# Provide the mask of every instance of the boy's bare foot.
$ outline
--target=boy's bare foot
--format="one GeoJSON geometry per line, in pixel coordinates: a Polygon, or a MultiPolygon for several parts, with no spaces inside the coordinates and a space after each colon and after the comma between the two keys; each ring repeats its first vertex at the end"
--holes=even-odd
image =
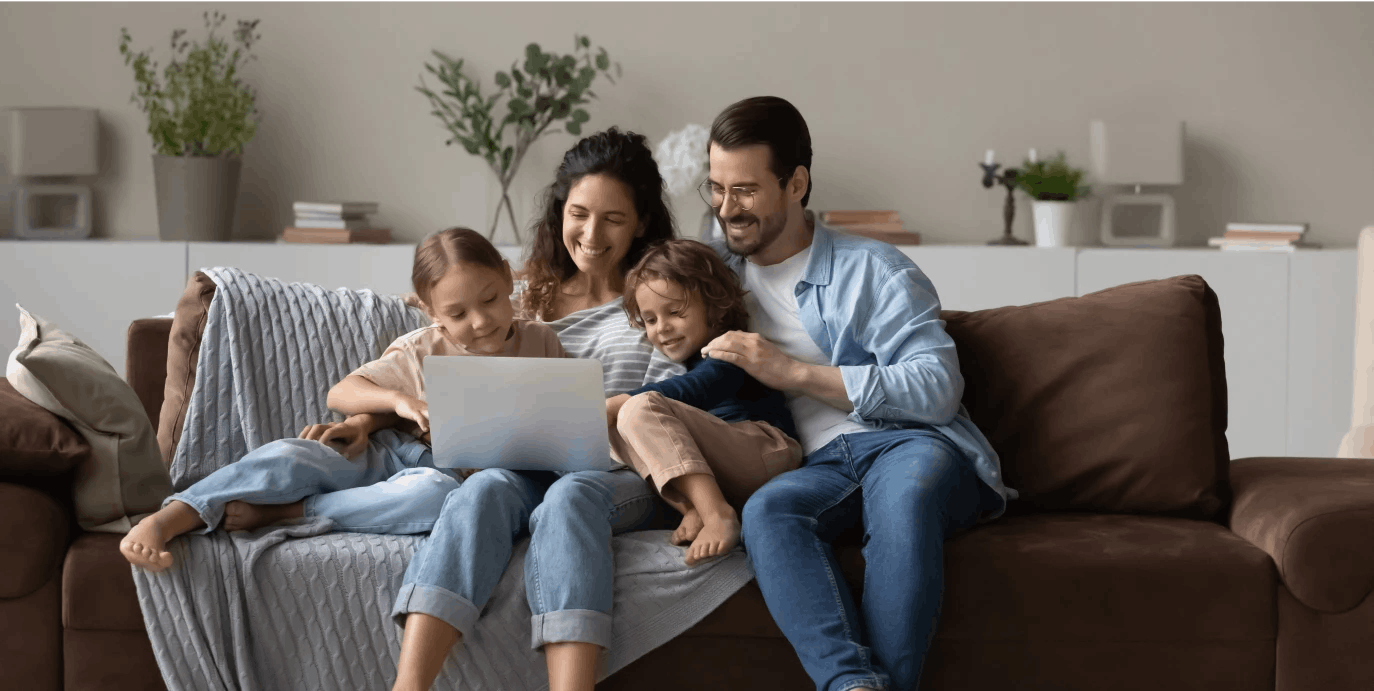
{"type": "Polygon", "coordinates": [[[222,526],[225,531],[255,530],[259,528],[279,521],[303,516],[303,501],[298,501],[291,504],[258,505],[236,500],[226,503],[222,526]]]}
{"type": "Polygon", "coordinates": [[[685,560],[688,565],[693,565],[704,560],[724,554],[740,544],[741,526],[734,509],[728,509],[728,513],[723,513],[702,518],[704,525],[689,547],[685,560]]]}
{"type": "Polygon", "coordinates": [[[166,542],[172,538],[204,524],[197,511],[181,501],[173,501],[133,526],[120,543],[120,552],[132,564],[157,573],[173,565],[173,557],[165,548],[166,542]]]}
{"type": "Polygon", "coordinates": [[[704,523],[699,513],[695,508],[691,508],[683,515],[683,519],[678,527],[671,536],[670,543],[676,545],[688,544],[697,538],[703,527],[704,523]]]}

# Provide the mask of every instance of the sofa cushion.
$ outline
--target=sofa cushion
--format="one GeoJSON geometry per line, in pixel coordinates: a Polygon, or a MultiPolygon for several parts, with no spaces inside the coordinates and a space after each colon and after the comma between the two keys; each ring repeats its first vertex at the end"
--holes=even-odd
{"type": "Polygon", "coordinates": [[[167,347],[166,370],[163,399],[158,420],[157,439],[164,465],[170,467],[177,444],[180,440],[194,383],[201,340],[215,288],[214,282],[204,272],[196,271],[189,280],[175,310],[167,347]]]}
{"type": "Polygon", "coordinates": [[[98,353],[72,334],[20,307],[21,337],[7,364],[6,377],[18,393],[71,423],[92,448],[90,459],[78,468],[73,485],[77,520],[83,529],[125,533],[138,516],[156,510],[171,491],[170,479],[160,461],[151,423],[135,392],[98,353]]]}
{"type": "Polygon", "coordinates": [[[78,537],[68,550],[63,568],[62,589],[62,617],[64,629],[130,631],[145,632],[144,623],[138,601],[130,566],[118,549],[120,535],[86,533],[78,537]]]}
{"type": "Polygon", "coordinates": [[[51,497],[33,488],[0,482],[0,527],[0,554],[4,555],[4,568],[0,570],[0,600],[25,596],[36,590],[55,575],[69,538],[70,521],[63,508],[51,497]]]}
{"type": "Polygon", "coordinates": [[[972,312],[945,312],[946,328],[956,343],[965,384],[963,400],[971,416],[999,454],[1006,484],[1020,492],[1020,505],[1041,511],[1085,511],[1165,515],[1214,520],[1229,500],[1225,385],[1220,313],[1215,294],[1199,276],[1189,276],[1123,285],[1076,298],[972,312]]]}
{"type": "Polygon", "coordinates": [[[88,443],[65,421],[18,393],[7,379],[0,378],[0,477],[56,476],[65,473],[87,459],[91,451],[88,443]]]}
{"type": "Polygon", "coordinates": [[[1272,562],[1264,552],[1219,524],[1179,518],[1082,514],[1037,514],[1008,517],[958,535],[946,543],[945,599],[938,636],[951,639],[1021,641],[1242,641],[1273,640],[1277,630],[1275,593],[1278,579],[1272,562]]]}

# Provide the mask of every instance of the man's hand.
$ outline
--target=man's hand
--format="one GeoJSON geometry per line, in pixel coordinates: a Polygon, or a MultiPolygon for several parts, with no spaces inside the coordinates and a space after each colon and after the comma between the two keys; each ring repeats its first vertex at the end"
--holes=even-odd
{"type": "Polygon", "coordinates": [[[785,391],[798,389],[801,363],[787,356],[770,341],[756,333],[739,331],[730,331],[715,338],[702,348],[701,355],[715,358],[740,367],[765,386],[776,390],[785,391]]]}
{"type": "Polygon", "coordinates": [[[613,428],[617,426],[618,415],[621,408],[631,397],[629,394],[619,394],[606,399],[606,410],[608,427],[613,428]]]}
{"type": "Polygon", "coordinates": [[[420,434],[426,436],[430,433],[427,406],[426,402],[405,394],[397,393],[394,412],[402,418],[410,420],[418,425],[420,434]]]}
{"type": "Polygon", "coordinates": [[[303,429],[299,438],[318,441],[333,448],[346,458],[351,459],[366,450],[368,443],[368,431],[362,425],[347,421],[340,423],[326,423],[310,425],[303,429]]]}

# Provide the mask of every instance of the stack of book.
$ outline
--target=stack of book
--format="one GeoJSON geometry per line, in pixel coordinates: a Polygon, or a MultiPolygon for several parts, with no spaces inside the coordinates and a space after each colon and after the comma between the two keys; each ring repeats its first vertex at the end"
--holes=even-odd
{"type": "Polygon", "coordinates": [[[1309,226],[1305,223],[1228,223],[1223,236],[1210,238],[1209,245],[1227,251],[1280,251],[1291,252],[1300,248],[1316,248],[1320,245],[1303,240],[1309,226]]]}
{"type": "Polygon", "coordinates": [[[920,245],[920,234],[905,230],[897,211],[844,210],[840,211],[821,211],[820,218],[825,225],[847,233],[871,238],[897,245],[920,245]]]}
{"type": "Polygon", "coordinates": [[[293,206],[295,217],[294,226],[283,229],[282,242],[346,244],[351,243],[369,243],[384,244],[390,242],[390,229],[374,227],[368,216],[378,211],[378,204],[374,202],[295,202],[293,206]]]}

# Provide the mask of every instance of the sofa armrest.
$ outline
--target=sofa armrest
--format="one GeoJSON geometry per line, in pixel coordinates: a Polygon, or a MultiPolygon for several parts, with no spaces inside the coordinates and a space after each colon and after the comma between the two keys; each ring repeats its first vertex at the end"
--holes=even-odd
{"type": "Polygon", "coordinates": [[[1374,459],[1246,458],[1232,463],[1230,475],[1234,498],[1229,518],[1232,531],[1268,553],[1277,565],[1279,574],[1290,593],[1306,606],[1327,613],[1345,612],[1357,606],[1374,590],[1374,459]]]}
{"type": "Polygon", "coordinates": [[[167,359],[171,329],[173,320],[169,318],[149,318],[132,321],[127,334],[126,378],[138,396],[151,421],[154,431],[157,431],[167,375],[167,359]]]}

